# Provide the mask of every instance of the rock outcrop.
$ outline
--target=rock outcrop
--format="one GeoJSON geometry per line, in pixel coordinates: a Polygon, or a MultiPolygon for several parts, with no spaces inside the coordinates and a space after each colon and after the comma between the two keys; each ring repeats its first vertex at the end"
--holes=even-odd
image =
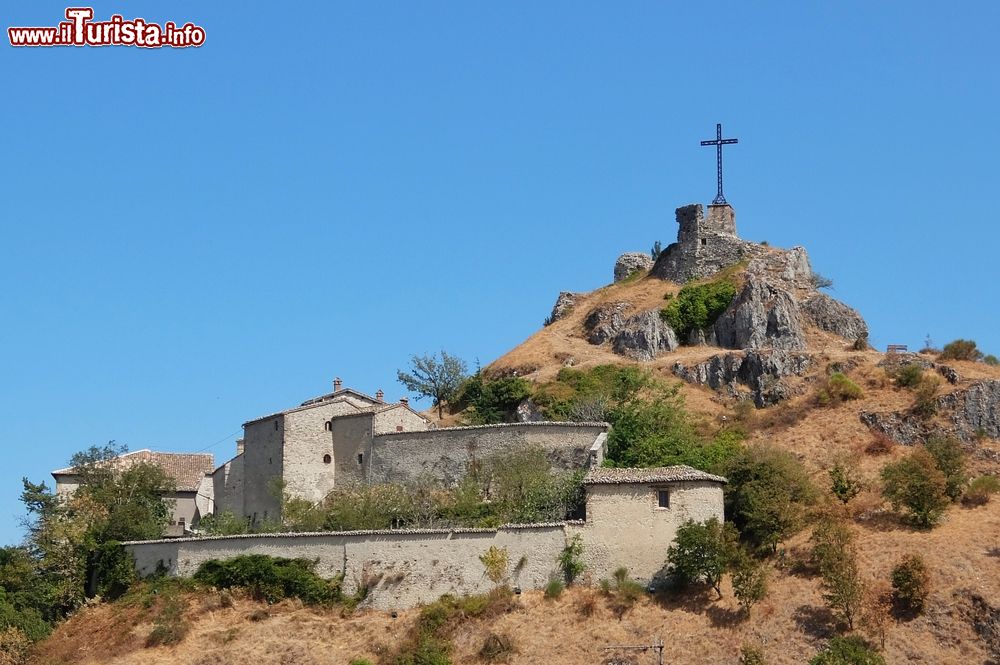
{"type": "Polygon", "coordinates": [[[801,302],[800,307],[803,315],[806,320],[822,330],[834,333],[848,340],[853,341],[868,335],[868,325],[857,311],[825,294],[817,293],[801,302]]]}
{"type": "Polygon", "coordinates": [[[626,319],[625,313],[632,307],[628,302],[614,302],[597,306],[589,312],[583,323],[584,329],[587,335],[587,339],[591,344],[600,345],[613,339],[624,326],[626,319]]]}
{"type": "Polygon", "coordinates": [[[567,316],[576,304],[581,294],[574,292],[560,292],[560,293],[550,315],[548,322],[550,324],[567,316]]]}
{"type": "Polygon", "coordinates": [[[974,384],[965,390],[959,390],[939,398],[938,402],[941,408],[950,411],[952,421],[962,437],[967,440],[983,434],[992,438],[1000,438],[1000,380],[985,380],[974,384]]]}
{"type": "Polygon", "coordinates": [[[675,333],[671,327],[663,321],[658,310],[654,309],[640,313],[626,320],[620,330],[614,338],[612,346],[614,352],[632,359],[640,361],[651,361],[663,353],[671,351],[677,348],[679,344],[675,333]]]}
{"type": "Polygon", "coordinates": [[[679,362],[674,364],[672,370],[675,375],[688,382],[707,386],[735,397],[742,397],[748,393],[757,407],[763,407],[790,397],[796,392],[782,378],[803,375],[814,365],[811,354],[780,350],[768,351],[748,351],[744,353],[730,353],[713,356],[706,361],[692,366],[686,366],[679,362]]]}
{"type": "Polygon", "coordinates": [[[626,279],[634,273],[638,271],[649,271],[653,266],[653,259],[649,254],[638,252],[629,252],[619,256],[614,267],[614,281],[618,282],[626,279]]]}
{"type": "Polygon", "coordinates": [[[729,307],[713,325],[718,346],[734,349],[754,349],[769,348],[789,350],[802,350],[807,346],[799,315],[799,309],[792,295],[755,274],[749,272],[745,285],[729,307]]]}

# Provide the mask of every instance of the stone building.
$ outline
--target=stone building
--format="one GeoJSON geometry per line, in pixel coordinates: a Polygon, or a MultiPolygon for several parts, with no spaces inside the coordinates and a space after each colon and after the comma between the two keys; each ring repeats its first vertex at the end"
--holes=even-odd
{"type": "MultiPolygon", "coordinates": [[[[163,495],[171,507],[170,524],[167,535],[182,535],[187,528],[196,527],[201,517],[213,511],[212,486],[213,455],[159,452],[144,449],[123,454],[115,459],[113,463],[121,468],[144,463],[159,466],[176,484],[175,491],[163,495]]],[[[52,471],[58,496],[67,496],[80,486],[81,480],[77,470],[71,467],[52,471]]]]}
{"type": "Polygon", "coordinates": [[[253,524],[280,519],[279,491],[314,502],[320,501],[336,488],[357,484],[406,483],[430,477],[448,485],[458,481],[472,462],[526,446],[538,446],[545,450],[554,468],[575,469],[599,465],[603,461],[608,426],[603,423],[521,423],[468,427],[436,428],[406,402],[386,403],[380,390],[374,397],[343,386],[337,378],[333,392],[304,402],[297,407],[244,422],[244,438],[237,442],[237,455],[211,473],[213,512],[228,512],[246,518],[253,524]]]}
{"type": "Polygon", "coordinates": [[[400,609],[435,600],[443,594],[482,593],[492,588],[479,557],[492,547],[505,549],[510,563],[507,573],[510,586],[537,590],[561,574],[557,558],[577,535],[582,542],[586,572],[594,579],[609,578],[618,567],[626,566],[631,576],[644,584],[657,584],[665,572],[667,550],[680,526],[689,520],[723,519],[723,486],[726,479],[682,466],[647,469],[592,469],[585,478],[586,516],[584,520],[542,524],[510,525],[494,529],[430,529],[311,533],[271,533],[230,536],[172,539],[126,543],[140,574],[146,575],[161,569],[174,576],[191,576],[204,561],[253,554],[307,559],[316,562],[315,571],[325,577],[342,577],[348,594],[364,579],[377,581],[366,597],[365,605],[381,609],[400,609]]]}

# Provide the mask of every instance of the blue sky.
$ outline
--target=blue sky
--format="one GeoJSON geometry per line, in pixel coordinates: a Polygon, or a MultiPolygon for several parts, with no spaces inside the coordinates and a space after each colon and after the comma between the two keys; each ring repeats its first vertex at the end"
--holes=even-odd
{"type": "MultiPolygon", "coordinates": [[[[400,397],[395,375],[411,354],[444,349],[484,365],[538,329],[560,290],[588,290],[609,282],[616,255],[675,238],[674,208],[715,196],[714,149],[699,147],[719,123],[741,142],[727,151],[727,191],[744,238],[809,249],[814,268],[835,281],[833,295],[858,308],[869,321],[875,345],[972,337],[988,352],[1000,352],[995,282],[998,233],[993,205],[1000,141],[996,3],[906,3],[302,2],[291,4],[134,0],[94,3],[95,16],[198,23],[208,32],[205,47],[185,50],[114,48],[1,49],[0,280],[0,404],[5,462],[0,469],[0,541],[18,541],[20,477],[44,480],[76,450],[113,439],[131,448],[194,451],[209,447],[220,462],[230,456],[241,422],[325,392],[336,374],[355,388],[400,397]]],[[[66,4],[2,0],[3,27],[58,24],[66,4]]]]}

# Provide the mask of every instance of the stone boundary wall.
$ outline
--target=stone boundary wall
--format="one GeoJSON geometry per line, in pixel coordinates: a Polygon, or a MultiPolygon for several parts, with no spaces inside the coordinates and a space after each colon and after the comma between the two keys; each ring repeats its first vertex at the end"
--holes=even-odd
{"type": "Polygon", "coordinates": [[[470,461],[480,461],[522,446],[538,446],[545,450],[554,468],[569,470],[583,469],[600,465],[604,457],[608,425],[600,423],[529,422],[522,423],[446,428],[433,430],[390,433],[374,437],[367,480],[370,484],[411,482],[429,476],[447,483],[456,483],[466,474],[470,461]]]}
{"type": "Polygon", "coordinates": [[[308,559],[316,562],[315,572],[328,579],[343,574],[345,591],[351,594],[364,579],[381,578],[364,603],[378,609],[401,609],[433,601],[445,594],[472,594],[485,592],[492,588],[479,557],[493,546],[508,549],[510,585],[528,589],[543,588],[553,574],[558,574],[557,558],[566,543],[566,526],[563,522],[531,525],[514,525],[493,529],[412,530],[266,534],[170,539],[128,542],[124,545],[134,558],[139,575],[150,575],[162,566],[171,576],[192,576],[204,561],[253,554],[308,559]]]}

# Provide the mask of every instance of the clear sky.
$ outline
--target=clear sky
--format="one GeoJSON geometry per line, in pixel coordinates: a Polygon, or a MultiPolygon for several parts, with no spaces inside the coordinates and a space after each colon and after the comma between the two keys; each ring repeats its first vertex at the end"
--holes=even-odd
{"type": "MultiPolygon", "coordinates": [[[[998,185],[1000,63],[996,48],[997,2],[867,2],[306,2],[94,1],[95,15],[201,24],[208,36],[201,49],[72,48],[16,49],[0,44],[0,223],[3,257],[0,267],[0,408],[5,459],[0,468],[0,542],[20,539],[20,477],[44,480],[75,451],[113,439],[132,448],[214,452],[219,463],[230,457],[242,422],[328,391],[335,375],[357,389],[401,397],[395,373],[414,354],[444,349],[484,365],[538,329],[560,290],[587,290],[609,283],[616,255],[675,239],[674,208],[714,198],[715,149],[699,147],[719,123],[741,143],[727,150],[727,193],[743,237],[780,246],[805,245],[816,270],[835,280],[833,295],[858,308],[871,324],[874,345],[974,338],[986,352],[1000,353],[996,282],[999,239],[993,197],[998,185]]],[[[56,26],[67,6],[50,0],[1,1],[3,26],[56,26]]]]}

